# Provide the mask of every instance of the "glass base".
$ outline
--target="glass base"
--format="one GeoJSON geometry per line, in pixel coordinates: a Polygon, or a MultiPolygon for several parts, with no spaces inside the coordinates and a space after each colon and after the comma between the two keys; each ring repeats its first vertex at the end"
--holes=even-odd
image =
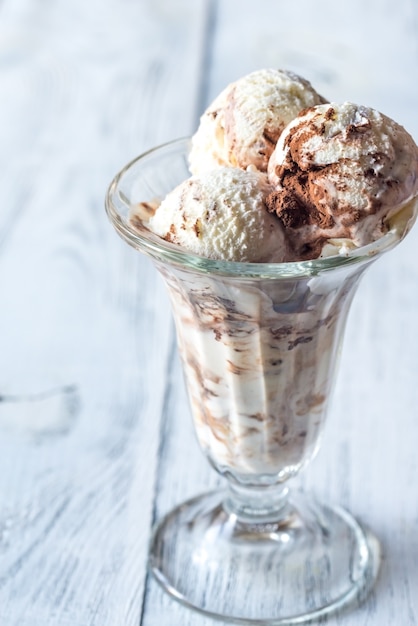
{"type": "Polygon", "coordinates": [[[292,494],[282,511],[279,521],[256,522],[241,518],[224,506],[226,492],[213,492],[195,498],[179,506],[164,518],[154,532],[150,555],[150,568],[157,580],[171,596],[185,605],[207,616],[234,623],[282,625],[299,624],[336,611],[364,599],[376,579],[379,562],[379,545],[374,536],[367,532],[344,510],[321,505],[303,494],[292,494]]]}

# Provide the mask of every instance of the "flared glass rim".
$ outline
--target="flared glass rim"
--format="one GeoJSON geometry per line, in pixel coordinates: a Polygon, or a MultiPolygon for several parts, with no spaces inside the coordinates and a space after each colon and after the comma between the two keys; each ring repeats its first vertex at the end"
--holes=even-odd
{"type": "MultiPolygon", "coordinates": [[[[124,194],[119,192],[123,179],[142,163],[146,164],[148,160],[171,148],[183,149],[185,157],[190,149],[191,137],[182,137],[156,146],[140,154],[125,165],[114,177],[107,190],[105,201],[106,212],[116,231],[128,244],[159,261],[176,265],[203,273],[217,274],[254,278],[273,279],[295,277],[310,277],[350,265],[361,264],[372,260],[396,246],[409,230],[407,223],[401,231],[395,227],[377,240],[365,246],[353,249],[342,254],[305,261],[298,261],[278,263],[256,263],[216,260],[201,256],[160,238],[145,227],[140,231],[130,225],[121,212],[122,208],[128,209],[133,205],[124,194]]],[[[144,198],[144,202],[151,200],[144,198]]]]}

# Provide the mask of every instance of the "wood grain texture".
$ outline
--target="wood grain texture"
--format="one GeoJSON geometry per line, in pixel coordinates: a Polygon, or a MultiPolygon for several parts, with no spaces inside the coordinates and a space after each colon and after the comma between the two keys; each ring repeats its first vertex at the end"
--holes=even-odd
{"type": "MultiPolygon", "coordinates": [[[[354,0],[346,5],[326,1],[290,3],[242,0],[123,0],[83,1],[3,0],[0,4],[0,164],[3,204],[0,216],[0,622],[6,626],[208,626],[212,623],[173,603],[146,574],[147,545],[152,524],[174,505],[220,482],[198,449],[192,428],[165,290],[150,263],[117,239],[102,210],[105,189],[118,169],[143,149],[192,131],[204,106],[228,81],[263,65],[287,67],[307,76],[328,98],[354,100],[375,106],[403,123],[413,134],[418,135],[416,82],[418,5],[410,0],[354,0]]],[[[417,270],[415,263],[418,231],[371,269],[357,293],[349,320],[332,409],[321,452],[298,483],[328,501],[344,505],[374,530],[383,543],[381,578],[368,601],[353,612],[323,622],[332,626],[412,626],[418,622],[418,468],[416,459],[418,387],[417,270]]]]}
{"type": "Polygon", "coordinates": [[[1,363],[0,378],[0,530],[0,623],[9,625],[50,625],[138,624],[141,616],[148,539],[151,525],[161,418],[173,334],[166,296],[149,263],[120,242],[105,219],[103,201],[106,188],[115,172],[137,153],[161,141],[190,132],[198,98],[203,35],[206,22],[206,2],[125,2],[13,2],[1,6],[0,32],[2,188],[6,200],[0,218],[1,363]]]}

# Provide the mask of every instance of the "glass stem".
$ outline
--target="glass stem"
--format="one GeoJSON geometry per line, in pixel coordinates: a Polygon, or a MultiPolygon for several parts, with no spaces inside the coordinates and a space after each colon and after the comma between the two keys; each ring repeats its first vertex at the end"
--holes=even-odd
{"type": "Polygon", "coordinates": [[[238,519],[244,523],[256,524],[259,523],[276,523],[286,519],[288,515],[288,500],[289,488],[284,485],[275,485],[262,487],[258,486],[244,486],[228,482],[228,487],[224,502],[224,507],[228,513],[236,515],[238,519]]]}

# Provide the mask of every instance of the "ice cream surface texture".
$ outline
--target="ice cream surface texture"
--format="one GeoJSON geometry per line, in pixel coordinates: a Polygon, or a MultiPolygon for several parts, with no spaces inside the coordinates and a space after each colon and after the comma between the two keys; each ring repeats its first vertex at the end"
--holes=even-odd
{"type": "Polygon", "coordinates": [[[199,128],[193,137],[190,157],[190,169],[194,174],[223,165],[246,168],[251,164],[261,171],[266,171],[269,158],[283,129],[301,110],[321,103],[325,101],[313,88],[308,81],[291,72],[273,69],[263,69],[249,74],[226,87],[208,108],[201,118],[199,128]]]}
{"type": "Polygon", "coordinates": [[[228,167],[220,167],[198,176],[194,176],[185,181],[168,194],[149,221],[148,228],[163,239],[187,248],[191,252],[213,259],[244,262],[283,262],[287,256],[283,230],[279,219],[267,211],[265,199],[273,189],[268,183],[265,175],[257,171],[249,171],[228,167]]]}
{"type": "Polygon", "coordinates": [[[269,179],[276,189],[268,200],[269,209],[276,213],[285,228],[287,237],[297,258],[302,259],[318,257],[329,239],[339,239],[340,246],[349,241],[354,247],[360,247],[378,239],[388,231],[390,218],[418,194],[418,149],[411,136],[400,125],[374,109],[347,102],[342,104],[325,104],[311,108],[296,117],[284,130],[269,161],[269,179]]]}

